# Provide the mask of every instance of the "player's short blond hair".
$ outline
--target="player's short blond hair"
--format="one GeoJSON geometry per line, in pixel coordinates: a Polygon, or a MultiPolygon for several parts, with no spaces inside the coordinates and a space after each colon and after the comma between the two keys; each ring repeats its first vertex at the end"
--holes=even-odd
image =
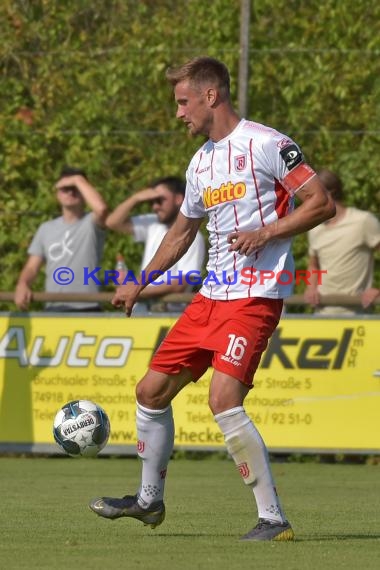
{"type": "Polygon", "coordinates": [[[200,86],[210,85],[218,89],[220,96],[224,98],[230,98],[230,77],[228,69],[224,63],[214,58],[205,56],[202,56],[191,59],[179,67],[169,68],[166,72],[166,77],[170,83],[174,86],[183,81],[188,80],[192,86],[196,88],[200,86]]]}

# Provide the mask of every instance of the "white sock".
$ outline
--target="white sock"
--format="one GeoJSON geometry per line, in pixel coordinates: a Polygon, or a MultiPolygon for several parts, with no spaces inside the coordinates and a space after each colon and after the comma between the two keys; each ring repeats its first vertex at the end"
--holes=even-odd
{"type": "Polygon", "coordinates": [[[267,449],[259,433],[251,420],[247,415],[243,407],[239,406],[215,415],[215,419],[224,435],[227,449],[238,468],[244,482],[252,488],[257,506],[259,518],[282,522],[286,520],[277,495],[270,467],[267,449]]]}
{"type": "Polygon", "coordinates": [[[138,502],[142,508],[146,508],[152,503],[163,499],[167,466],[172,452],[174,441],[174,424],[172,410],[171,406],[161,410],[154,410],[146,408],[137,403],[136,420],[138,441],[137,446],[138,454],[142,461],[142,476],[140,488],[137,495],[138,502]]]}

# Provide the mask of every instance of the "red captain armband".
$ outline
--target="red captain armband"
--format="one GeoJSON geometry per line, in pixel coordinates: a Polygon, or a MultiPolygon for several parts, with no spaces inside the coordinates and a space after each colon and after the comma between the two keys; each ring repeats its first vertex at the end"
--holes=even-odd
{"type": "Polygon", "coordinates": [[[290,195],[294,195],[299,189],[316,175],[316,172],[308,165],[304,163],[301,163],[290,171],[281,182],[286,190],[290,195]]]}

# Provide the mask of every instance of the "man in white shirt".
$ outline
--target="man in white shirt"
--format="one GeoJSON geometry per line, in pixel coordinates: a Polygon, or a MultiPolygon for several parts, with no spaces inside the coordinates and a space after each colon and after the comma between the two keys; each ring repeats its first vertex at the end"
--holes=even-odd
{"type": "MultiPolygon", "coordinates": [[[[204,280],[202,288],[163,341],[151,361],[147,372],[136,388],[138,453],[143,462],[141,484],[136,494],[117,498],[104,497],[92,500],[89,507],[97,514],[107,518],[132,517],[154,527],[162,523],[165,517],[164,492],[166,470],[175,440],[171,401],[189,382],[196,382],[211,365],[213,369],[210,387],[209,406],[224,437],[226,446],[244,481],[254,493],[259,521],[241,540],[293,540],[294,534],[281,506],[273,480],[266,447],[256,427],[245,411],[243,402],[253,385],[253,378],[263,352],[280,319],[284,297],[292,292],[284,276],[290,275],[293,266],[290,249],[292,236],[306,231],[335,214],[334,204],[315,172],[304,160],[301,150],[291,139],[269,127],[241,119],[234,110],[231,102],[229,71],[223,63],[211,57],[197,57],[178,68],[168,70],[167,77],[174,89],[178,118],[184,122],[191,134],[207,136],[208,140],[194,155],[187,172],[186,196],[178,216],[146,270],[157,269],[164,270],[178,261],[192,243],[204,217],[208,216],[209,248],[208,276],[204,280]],[[302,203],[293,210],[295,193],[302,203]]],[[[116,306],[123,306],[128,317],[136,299],[145,286],[140,279],[138,285],[130,283],[118,289],[112,302],[116,306]]]]}
{"type": "MultiPolygon", "coordinates": [[[[115,208],[105,221],[108,228],[121,233],[132,235],[136,242],[145,243],[141,267],[145,268],[153,257],[167,232],[176,219],[184,199],[186,185],[182,179],[174,176],[157,179],[151,186],[135,193],[115,208]],[[131,216],[133,209],[137,206],[147,202],[151,204],[153,214],[147,214],[131,216]]],[[[170,293],[180,293],[192,290],[192,281],[196,283],[197,275],[200,279],[203,261],[205,257],[205,242],[199,231],[195,237],[194,241],[184,256],[175,263],[166,274],[161,275],[141,293],[140,299],[157,298],[170,293]]],[[[179,304],[172,304],[173,309],[184,307],[179,304]]]]}

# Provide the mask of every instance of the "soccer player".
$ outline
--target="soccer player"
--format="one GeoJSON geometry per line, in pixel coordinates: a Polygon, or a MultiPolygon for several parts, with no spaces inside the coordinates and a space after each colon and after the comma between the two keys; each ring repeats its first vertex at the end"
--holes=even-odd
{"type": "MultiPolygon", "coordinates": [[[[173,449],[174,431],[171,401],[189,382],[196,382],[211,365],[213,371],[210,388],[209,406],[224,436],[226,445],[245,483],[252,489],[258,512],[258,522],[241,540],[293,540],[294,534],[277,495],[264,442],[244,408],[244,400],[253,384],[253,378],[263,352],[280,318],[284,297],[290,294],[289,280],[277,278],[281,272],[292,272],[291,237],[306,231],[334,215],[334,204],[315,172],[304,160],[303,154],[295,142],[272,128],[240,118],[233,108],[230,97],[230,79],[228,69],[221,61],[208,57],[198,57],[177,68],[167,70],[167,78],[173,87],[177,108],[176,117],[183,121],[192,135],[205,135],[209,138],[195,154],[188,167],[186,195],[178,216],[146,270],[167,270],[186,252],[193,240],[204,216],[208,216],[209,248],[208,274],[200,291],[173,327],[153,357],[147,372],[136,388],[138,453],[142,461],[142,479],[138,493],[120,498],[105,497],[92,500],[89,508],[105,518],[132,517],[154,527],[162,523],[166,514],[163,500],[166,470],[173,449]],[[293,208],[295,194],[300,199],[300,207],[293,208]]],[[[143,285],[130,283],[117,289],[113,302],[115,306],[124,306],[128,317],[143,285]]]]}

